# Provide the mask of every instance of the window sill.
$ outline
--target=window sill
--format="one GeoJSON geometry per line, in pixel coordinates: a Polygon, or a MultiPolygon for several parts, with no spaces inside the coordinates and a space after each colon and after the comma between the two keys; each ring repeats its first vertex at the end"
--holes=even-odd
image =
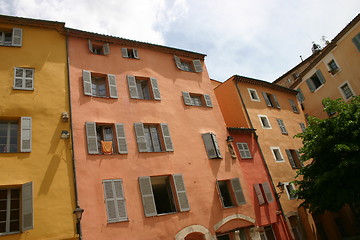
{"type": "Polygon", "coordinates": [[[13,90],[21,90],[30,91],[34,91],[34,88],[19,88],[13,87],[13,90]]]}
{"type": "Polygon", "coordinates": [[[124,222],[129,222],[129,221],[128,217],[127,219],[121,220],[107,221],[107,224],[119,223],[124,222]]]}
{"type": "Polygon", "coordinates": [[[280,163],[285,162],[285,160],[283,159],[279,160],[275,160],[275,162],[280,163]]]}
{"type": "Polygon", "coordinates": [[[10,235],[22,233],[19,231],[15,231],[17,232],[4,233],[0,233],[0,236],[10,235]]]}
{"type": "Polygon", "coordinates": [[[249,157],[247,158],[239,157],[243,160],[249,160],[253,159],[253,157],[249,157]]]}

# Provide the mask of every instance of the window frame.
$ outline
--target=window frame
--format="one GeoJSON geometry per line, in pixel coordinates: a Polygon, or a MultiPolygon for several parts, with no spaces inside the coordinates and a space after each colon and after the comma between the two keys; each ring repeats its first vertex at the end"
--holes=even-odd
{"type": "MultiPolygon", "coordinates": [[[[172,152],[175,150],[174,149],[170,133],[170,128],[169,130],[168,124],[162,123],[145,123],[137,122],[139,123],[134,123],[134,130],[137,142],[138,148],[138,152],[141,153],[151,153],[168,152],[172,152]],[[160,142],[161,148],[160,146],[161,151],[149,151],[148,142],[150,140],[146,136],[144,125],[149,126],[155,126],[157,133],[158,139],[160,142]]],[[[151,144],[153,145],[153,140],[151,137],[150,139],[152,142],[151,144]]]]}
{"type": "Polygon", "coordinates": [[[189,106],[204,107],[208,107],[212,108],[213,106],[210,96],[211,95],[206,94],[202,94],[189,92],[182,91],[182,95],[183,99],[185,105],[189,106]],[[200,97],[201,99],[201,104],[203,105],[196,105],[194,101],[194,96],[196,97],[200,97]]]}
{"type": "Polygon", "coordinates": [[[245,142],[236,142],[237,147],[240,154],[241,159],[251,159],[253,158],[250,150],[247,143],[245,142]],[[241,145],[241,149],[240,147],[241,145]]]}
{"type": "Polygon", "coordinates": [[[305,81],[310,91],[310,92],[314,93],[315,92],[319,89],[325,84],[326,80],[320,70],[321,69],[317,69],[315,73],[313,74],[305,81]],[[316,77],[317,79],[314,78],[316,77]],[[316,82],[314,81],[317,80],[316,82]]]}
{"type": "Polygon", "coordinates": [[[291,149],[285,149],[286,153],[287,156],[290,164],[293,169],[299,169],[304,166],[300,159],[300,155],[298,151],[299,150],[291,149]]]}
{"type": "Polygon", "coordinates": [[[261,102],[260,98],[256,90],[257,89],[247,88],[250,98],[252,101],[261,102]],[[257,98],[253,98],[253,96],[252,91],[256,97],[257,98]]]}
{"type": "Polygon", "coordinates": [[[360,53],[360,33],[356,34],[358,35],[354,35],[356,36],[352,38],[352,40],[355,46],[358,50],[360,53]]]}
{"type": "Polygon", "coordinates": [[[21,47],[22,45],[22,43],[23,29],[19,28],[14,28],[10,29],[1,29],[0,32],[0,46],[13,47],[21,47]],[[11,33],[11,42],[5,42],[6,34],[8,34],[11,33]]]}
{"type": "Polygon", "coordinates": [[[285,162],[285,160],[281,152],[281,151],[280,147],[270,147],[272,154],[274,158],[275,162],[279,163],[281,162],[285,162]],[[275,151],[278,151],[281,157],[281,159],[277,159],[277,157],[275,151]]]}
{"type": "Polygon", "coordinates": [[[258,115],[259,120],[263,129],[272,129],[270,122],[267,116],[265,115],[258,115]],[[268,124],[268,126],[265,126],[263,123],[262,118],[265,118],[268,124]]]}
{"type": "Polygon", "coordinates": [[[33,91],[34,89],[35,70],[36,69],[32,68],[14,67],[14,76],[13,89],[18,90],[28,90],[33,91]],[[22,86],[20,87],[16,86],[16,81],[17,79],[21,79],[22,86]],[[22,70],[23,72],[22,76],[21,77],[17,76],[17,70],[22,70]],[[31,87],[26,87],[26,83],[28,79],[28,82],[30,79],[31,83],[31,87]],[[31,77],[26,77],[26,72],[29,71],[31,72],[31,77]]]}
{"type": "Polygon", "coordinates": [[[234,178],[230,179],[216,180],[216,186],[218,193],[220,202],[223,208],[228,209],[226,208],[231,208],[240,206],[246,204],[246,201],[244,192],[239,178],[234,178]],[[224,200],[224,193],[222,190],[222,188],[219,183],[224,183],[225,185],[226,191],[227,191],[225,195],[228,195],[231,205],[226,206],[224,200]]]}
{"type": "Polygon", "coordinates": [[[128,48],[124,47],[121,50],[123,59],[124,58],[133,59],[137,59],[139,60],[140,58],[138,52],[139,51],[135,48],[128,48]]]}
{"type": "Polygon", "coordinates": [[[203,68],[200,59],[189,60],[181,58],[175,55],[174,56],[175,63],[177,68],[183,71],[188,72],[196,73],[203,72],[203,68]],[[184,66],[185,65],[187,66],[184,66]]]}
{"type": "Polygon", "coordinates": [[[117,99],[118,97],[117,87],[116,80],[116,75],[112,74],[105,74],[93,72],[86,70],[82,70],[82,75],[83,85],[84,95],[92,97],[104,98],[106,99],[110,98],[117,99]],[[102,96],[94,95],[93,92],[93,78],[101,78],[105,77],[106,83],[106,96],[102,96]]]}
{"type": "Polygon", "coordinates": [[[105,56],[109,54],[110,52],[110,47],[109,43],[99,44],[101,43],[94,43],[94,45],[90,39],[89,38],[88,43],[89,50],[92,54],[97,55],[101,55],[105,56]]]}
{"type": "Polygon", "coordinates": [[[127,79],[129,92],[130,96],[131,99],[146,100],[155,100],[159,101],[161,100],[161,96],[158,84],[157,79],[152,77],[147,77],[137,76],[127,75],[127,79]],[[142,82],[146,82],[146,84],[149,94],[149,99],[145,98],[144,99],[144,94],[142,91],[142,97],[139,93],[139,84],[144,83],[142,82]]]}
{"type": "Polygon", "coordinates": [[[265,102],[268,107],[277,108],[277,109],[281,109],[279,102],[277,99],[276,95],[271,93],[263,92],[261,92],[265,102]]]}
{"type": "Polygon", "coordinates": [[[284,182],[284,188],[288,197],[289,200],[293,200],[298,198],[297,197],[296,195],[291,195],[291,194],[288,189],[288,186],[290,186],[294,189],[292,190],[296,190],[294,183],[288,182],[284,182]]]}
{"type": "Polygon", "coordinates": [[[123,180],[121,179],[106,179],[102,181],[104,194],[104,199],[107,217],[107,222],[110,223],[121,222],[130,220],[128,218],[126,204],[126,200],[123,187],[123,180]]]}
{"type": "Polygon", "coordinates": [[[334,60],[336,59],[331,59],[326,65],[328,69],[328,72],[333,76],[337,74],[337,73],[341,71],[341,70],[338,63],[336,63],[338,62],[334,60]]]}
{"type": "Polygon", "coordinates": [[[220,149],[216,136],[217,135],[212,132],[207,132],[209,133],[203,133],[202,136],[206,152],[209,159],[222,159],[222,157],[220,149]]]}
{"type": "Polygon", "coordinates": [[[283,120],[282,119],[278,119],[278,117],[276,120],[280,129],[281,133],[284,135],[288,135],[288,132],[286,128],[283,120]]]}
{"type": "MultiPolygon", "coordinates": [[[[17,122],[17,151],[15,152],[0,152],[1,153],[12,153],[31,152],[32,150],[32,118],[30,117],[21,117],[17,119],[10,119],[2,120],[1,118],[1,122],[7,123],[12,122],[17,122]]],[[[9,131],[8,125],[7,130],[7,135],[9,131]]],[[[8,141],[9,136],[6,135],[8,141]]],[[[5,144],[8,145],[8,142],[5,144]]]]}
{"type": "Polygon", "coordinates": [[[355,94],[349,82],[347,81],[344,82],[338,86],[338,88],[342,96],[345,101],[350,101],[348,100],[352,99],[353,96],[355,96],[355,94]],[[343,88],[343,87],[347,85],[348,88],[352,94],[351,96],[347,97],[345,92],[343,88]]]}

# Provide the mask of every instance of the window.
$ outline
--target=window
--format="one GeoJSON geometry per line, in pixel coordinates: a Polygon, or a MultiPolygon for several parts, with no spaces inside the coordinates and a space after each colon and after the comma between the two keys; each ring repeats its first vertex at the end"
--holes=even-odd
{"type": "Polygon", "coordinates": [[[97,44],[99,43],[93,44],[91,40],[88,40],[88,44],[90,52],[97,55],[108,55],[110,52],[110,48],[108,43],[104,44],[97,44]]]}
{"type": "Polygon", "coordinates": [[[144,211],[146,217],[148,217],[178,212],[182,212],[189,211],[190,207],[188,201],[184,182],[182,174],[172,174],[174,175],[158,176],[147,176],[139,177],[139,183],[141,192],[144,211]]]}
{"type": "Polygon", "coordinates": [[[294,100],[290,99],[289,98],[289,102],[291,106],[294,113],[299,113],[297,105],[296,105],[294,100]]]}
{"type": "Polygon", "coordinates": [[[86,122],[85,126],[86,128],[86,133],[88,149],[88,154],[112,154],[116,151],[121,154],[126,154],[128,153],[126,140],[124,128],[124,125],[120,123],[110,124],[103,124],[92,122],[86,122]]]}
{"type": "Polygon", "coordinates": [[[34,69],[24,68],[19,68],[15,67],[14,70],[14,84],[13,88],[15,89],[28,90],[34,90],[34,69]]]}
{"type": "Polygon", "coordinates": [[[328,65],[329,73],[331,73],[333,75],[335,74],[340,70],[336,62],[334,61],[336,60],[332,60],[326,65],[328,65]]]}
{"type": "Polygon", "coordinates": [[[320,70],[317,70],[315,74],[310,77],[310,78],[306,80],[306,82],[311,92],[313,92],[325,83],[325,79],[322,74],[320,70]]]}
{"type": "Polygon", "coordinates": [[[304,123],[299,123],[300,127],[303,133],[305,131],[306,127],[304,123]]]}
{"type": "Polygon", "coordinates": [[[353,95],[354,97],[354,93],[349,83],[347,82],[343,83],[343,84],[339,86],[339,89],[344,99],[347,100],[351,98],[353,95]]]}
{"type": "Polygon", "coordinates": [[[295,187],[293,183],[284,183],[285,188],[286,190],[286,194],[287,192],[288,197],[290,200],[295,199],[297,198],[295,190],[295,187]]]}
{"type": "Polygon", "coordinates": [[[272,226],[267,226],[263,228],[265,230],[261,232],[260,233],[260,239],[263,240],[276,240],[276,238],[273,231],[272,226]]]}
{"type": "Polygon", "coordinates": [[[174,151],[172,142],[168,125],[163,123],[157,124],[134,123],[134,127],[137,140],[138,148],[138,152],[161,152],[168,151],[166,152],[174,151]]]}
{"type": "Polygon", "coordinates": [[[254,189],[260,206],[266,203],[270,203],[274,201],[274,199],[271,192],[270,186],[268,182],[263,182],[265,183],[258,183],[254,184],[254,189]]]}
{"type": "Polygon", "coordinates": [[[157,100],[161,100],[160,92],[159,89],[158,84],[156,79],[151,77],[140,77],[130,76],[128,75],[127,77],[130,96],[132,99],[136,99],[157,100]]]}
{"type": "Polygon", "coordinates": [[[282,134],[286,134],[287,136],[288,133],[284,124],[283,120],[281,119],[276,119],[282,134]]]}
{"type": "Polygon", "coordinates": [[[14,28],[12,29],[4,30],[0,30],[0,46],[16,46],[21,47],[22,45],[22,29],[18,28],[14,28]]]}
{"type": "Polygon", "coordinates": [[[185,105],[194,106],[200,106],[213,107],[211,99],[209,95],[207,94],[198,94],[186,92],[182,92],[184,103],[185,105]]]}
{"type": "Polygon", "coordinates": [[[287,149],[285,150],[289,160],[290,164],[293,169],[298,169],[302,167],[303,165],[301,161],[300,160],[300,156],[298,151],[296,150],[291,149],[287,149]]]}
{"type": "Polygon", "coordinates": [[[243,159],[251,159],[252,157],[247,143],[236,143],[237,146],[241,157],[243,159]]]}
{"type": "Polygon", "coordinates": [[[280,109],[280,105],[278,101],[277,100],[276,95],[268,93],[262,92],[262,94],[267,106],[269,107],[278,108],[280,109]]]}
{"type": "Polygon", "coordinates": [[[84,94],[90,96],[100,97],[107,98],[118,98],[116,82],[116,78],[115,75],[111,74],[106,74],[92,73],[89,71],[83,70],[83,78],[84,94]]]}
{"type": "Polygon", "coordinates": [[[258,115],[259,118],[263,129],[271,129],[271,126],[267,117],[268,116],[262,115],[258,115]]]}
{"type": "Polygon", "coordinates": [[[0,236],[3,235],[15,233],[28,230],[33,229],[33,199],[32,182],[29,182],[17,187],[0,188],[0,236]]]}
{"type": "Polygon", "coordinates": [[[224,234],[222,235],[217,235],[216,238],[218,240],[231,240],[230,235],[228,234],[224,234]]]}
{"type": "Polygon", "coordinates": [[[128,219],[126,208],[126,203],[124,195],[122,179],[112,179],[108,180],[103,180],[104,194],[108,221],[109,223],[116,222],[127,221],[128,219]]]}
{"type": "Polygon", "coordinates": [[[360,53],[360,33],[358,33],[352,40],[355,45],[360,53]]]}
{"type": "Polygon", "coordinates": [[[19,124],[19,120],[0,120],[0,153],[6,153],[27,152],[31,152],[31,130],[32,128],[31,117],[20,117],[20,127],[19,124]],[[20,136],[18,135],[20,131],[20,136]]]}
{"type": "Polygon", "coordinates": [[[220,199],[221,202],[223,207],[226,208],[243,205],[244,204],[246,204],[245,198],[243,193],[241,184],[239,178],[235,178],[231,179],[223,180],[218,180],[217,183],[217,187],[220,199]]]}
{"type": "Polygon", "coordinates": [[[190,61],[191,60],[180,59],[178,56],[174,55],[174,57],[177,68],[183,71],[192,72],[200,72],[204,71],[202,69],[201,61],[198,59],[190,61]]]}
{"type": "Polygon", "coordinates": [[[301,103],[303,102],[305,98],[300,88],[297,88],[296,91],[298,92],[296,96],[297,96],[298,101],[301,103]]]}
{"type": "Polygon", "coordinates": [[[284,162],[284,159],[282,155],[279,147],[270,147],[271,150],[273,155],[276,162],[284,162]]]}
{"type": "Polygon", "coordinates": [[[247,88],[248,91],[251,99],[252,101],[256,101],[260,102],[260,99],[258,95],[256,90],[255,89],[247,88]]]}
{"type": "Polygon", "coordinates": [[[202,136],[207,154],[209,159],[220,159],[222,158],[219,146],[215,134],[211,132],[207,133],[202,134],[202,136]]]}
{"type": "Polygon", "coordinates": [[[139,59],[139,57],[137,49],[126,48],[122,48],[122,56],[125,58],[139,59]]]}

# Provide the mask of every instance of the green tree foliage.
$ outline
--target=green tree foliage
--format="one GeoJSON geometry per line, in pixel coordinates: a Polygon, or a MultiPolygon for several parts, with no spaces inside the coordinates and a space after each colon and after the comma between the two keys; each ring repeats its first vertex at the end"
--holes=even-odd
{"type": "Polygon", "coordinates": [[[302,153],[301,160],[305,162],[305,166],[298,171],[296,183],[299,188],[297,191],[298,198],[304,200],[303,205],[308,208],[312,212],[317,214],[323,213],[325,210],[336,211],[346,204],[360,204],[360,96],[353,98],[351,102],[347,103],[339,99],[335,100],[325,99],[323,103],[327,112],[337,112],[334,116],[328,119],[321,120],[314,117],[309,117],[309,126],[304,132],[295,136],[302,139],[304,145],[300,152],[302,153]]]}

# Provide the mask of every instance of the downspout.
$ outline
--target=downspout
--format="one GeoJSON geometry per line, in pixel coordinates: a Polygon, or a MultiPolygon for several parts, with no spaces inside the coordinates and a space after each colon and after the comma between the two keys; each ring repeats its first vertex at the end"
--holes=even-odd
{"type": "MultiPolygon", "coordinates": [[[[253,134],[262,159],[264,165],[268,176],[270,180],[270,184],[274,193],[277,204],[279,207],[281,212],[283,225],[284,225],[286,236],[287,234],[287,239],[292,239],[292,236],[287,224],[286,223],[286,219],[282,206],[280,202],[280,198],[279,198],[271,175],[263,153],[258,140],[258,136],[254,130],[253,134]]],[[[246,117],[251,128],[253,128],[253,126],[248,112],[239,88],[238,83],[236,80],[234,80],[237,91],[241,100],[246,117]]]]}

